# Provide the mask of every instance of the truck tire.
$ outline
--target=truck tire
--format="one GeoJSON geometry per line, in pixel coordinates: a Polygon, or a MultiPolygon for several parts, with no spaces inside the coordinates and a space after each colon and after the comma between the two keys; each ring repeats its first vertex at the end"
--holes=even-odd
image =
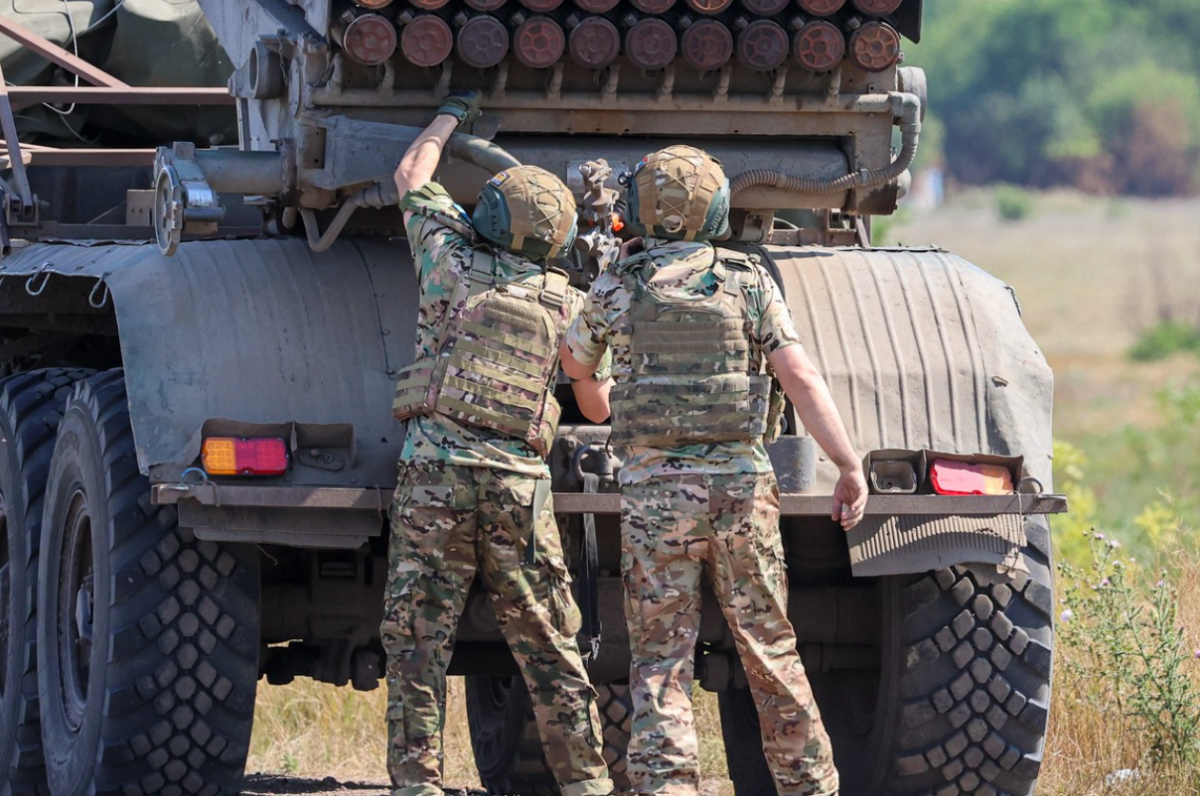
{"type": "MultiPolygon", "coordinates": [[[[809,673],[832,740],[844,792],[871,796],[925,795],[1031,796],[1040,768],[1050,700],[1053,596],[1051,563],[1041,552],[1028,547],[1022,552],[1030,574],[1019,573],[1011,580],[974,566],[957,566],[921,575],[880,579],[880,594],[885,610],[880,669],[809,673]]],[[[756,731],[758,718],[746,688],[723,692],[720,705],[728,761],[737,796],[763,796],[774,792],[756,731]]]]}
{"type": "Polygon", "coordinates": [[[38,621],[40,706],[47,779],[52,796],[233,795],[238,789],[248,750],[258,671],[258,561],[256,548],[200,541],[178,525],[174,507],[152,505],[148,480],[139,473],[121,371],[115,369],[80,383],[67,402],[49,470],[44,511],[38,621]]]}
{"type": "Polygon", "coordinates": [[[67,396],[75,382],[90,375],[90,371],[77,369],[42,369],[0,379],[0,438],[6,442],[0,449],[0,592],[2,631],[0,635],[0,794],[34,794],[45,779],[39,723],[36,663],[36,578],[44,492],[55,435],[67,396]]]}
{"type": "MultiPolygon", "coordinates": [[[[476,766],[485,789],[490,793],[512,796],[557,796],[559,789],[544,756],[527,690],[520,677],[468,676],[466,685],[468,720],[476,766]]],[[[628,684],[596,684],[598,712],[602,723],[603,753],[617,790],[629,789],[625,761],[629,735],[632,723],[632,711],[628,684]]]]}

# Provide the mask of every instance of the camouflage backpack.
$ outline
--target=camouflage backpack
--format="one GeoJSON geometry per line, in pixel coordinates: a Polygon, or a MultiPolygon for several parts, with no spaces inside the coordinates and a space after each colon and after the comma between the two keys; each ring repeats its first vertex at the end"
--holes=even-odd
{"type": "Polygon", "coordinates": [[[641,253],[615,266],[632,296],[630,309],[632,374],[629,381],[612,388],[612,440],[615,444],[654,447],[767,439],[777,437],[783,401],[777,384],[769,374],[760,354],[753,350],[744,286],[760,276],[747,254],[714,249],[713,273],[718,287],[712,296],[662,291],[650,281],[657,266],[650,254],[641,253]]]}
{"type": "Polygon", "coordinates": [[[542,456],[548,455],[562,410],[552,393],[559,365],[558,346],[570,318],[567,304],[568,274],[551,268],[535,279],[521,282],[498,282],[495,273],[496,258],[490,253],[475,249],[469,273],[460,282],[450,306],[463,308],[447,317],[440,332],[436,356],[415,362],[400,372],[392,413],[400,420],[435,412],[470,426],[494,430],[528,443],[542,456]]]}

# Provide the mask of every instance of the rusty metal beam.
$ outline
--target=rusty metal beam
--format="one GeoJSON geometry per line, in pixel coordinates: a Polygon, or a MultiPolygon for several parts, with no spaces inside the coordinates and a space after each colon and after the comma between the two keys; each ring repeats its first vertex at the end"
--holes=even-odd
{"type": "MultiPolygon", "coordinates": [[[[153,166],[155,149],[73,149],[42,147],[32,147],[27,144],[21,144],[20,149],[26,162],[33,166],[67,166],[74,167],[97,166],[109,167],[126,166],[153,166]]],[[[7,145],[0,141],[0,157],[7,157],[7,145]]]]}
{"type": "Polygon", "coordinates": [[[8,167],[12,169],[17,191],[23,207],[27,208],[33,206],[33,195],[26,171],[16,127],[13,106],[10,101],[9,90],[5,82],[2,68],[0,68],[0,127],[6,142],[11,142],[8,146],[8,167]]]}
{"type": "Polygon", "coordinates": [[[132,105],[232,105],[236,102],[226,88],[192,87],[84,87],[62,86],[10,86],[7,91],[14,107],[21,108],[40,103],[58,103],[132,105]]]}
{"type": "Polygon", "coordinates": [[[0,31],[39,55],[98,86],[117,87],[125,87],[129,85],[87,62],[25,27],[0,14],[0,31]]]}

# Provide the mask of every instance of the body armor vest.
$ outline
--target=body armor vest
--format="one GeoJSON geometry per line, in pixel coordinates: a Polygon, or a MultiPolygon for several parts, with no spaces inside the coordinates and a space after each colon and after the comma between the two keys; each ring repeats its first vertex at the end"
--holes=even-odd
{"type": "Polygon", "coordinates": [[[392,413],[400,420],[436,412],[468,426],[494,430],[528,443],[543,457],[548,455],[562,410],[552,392],[557,377],[559,342],[569,321],[567,306],[568,276],[563,272],[552,268],[538,278],[518,283],[497,283],[494,256],[475,249],[470,272],[460,281],[439,334],[435,357],[418,360],[400,372],[392,413]]]}
{"type": "Polygon", "coordinates": [[[617,267],[632,297],[630,310],[632,371],[629,382],[612,388],[612,440],[615,444],[656,447],[775,438],[782,409],[782,394],[766,370],[760,354],[752,348],[750,323],[743,281],[755,278],[753,266],[744,254],[714,250],[713,272],[718,284],[713,296],[696,296],[677,289],[672,296],[650,283],[656,266],[650,255],[640,254],[617,267]]]}

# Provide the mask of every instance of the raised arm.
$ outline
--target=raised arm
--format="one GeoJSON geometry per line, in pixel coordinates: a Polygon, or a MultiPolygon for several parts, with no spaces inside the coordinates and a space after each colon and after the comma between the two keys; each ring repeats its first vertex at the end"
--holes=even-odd
{"type": "Polygon", "coordinates": [[[800,345],[787,345],[769,354],[768,360],[785,392],[794,405],[806,429],[837,466],[841,475],[835,488],[832,518],[840,523],[845,530],[849,530],[861,520],[867,497],[867,489],[859,459],[850,441],[827,385],[800,345]]]}
{"type": "MultiPolygon", "coordinates": [[[[468,122],[479,116],[480,91],[471,91],[449,96],[439,109],[433,122],[414,140],[401,159],[394,174],[394,180],[401,199],[410,191],[421,188],[431,180],[435,172],[448,139],[458,126],[468,122]]],[[[410,214],[406,212],[404,221],[407,225],[410,214]]]]}

